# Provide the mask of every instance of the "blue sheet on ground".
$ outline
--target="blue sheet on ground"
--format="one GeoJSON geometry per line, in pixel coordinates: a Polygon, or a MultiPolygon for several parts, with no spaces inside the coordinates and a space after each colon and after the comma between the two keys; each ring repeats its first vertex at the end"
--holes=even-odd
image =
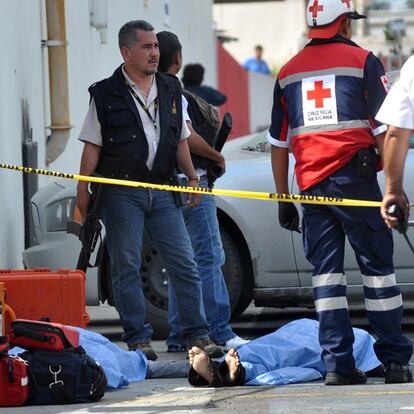
{"type": "Polygon", "coordinates": [[[106,373],[108,381],[108,387],[112,388],[116,388],[127,385],[131,382],[144,380],[146,378],[147,366],[147,360],[143,353],[139,351],[132,352],[123,350],[118,346],[112,343],[105,337],[97,333],[83,329],[77,328],[80,333],[80,343],[85,350],[87,354],[100,363],[106,373]]]}
{"type": "MultiPolygon", "coordinates": [[[[280,385],[312,381],[323,378],[325,374],[318,338],[318,331],[319,325],[317,321],[306,319],[301,319],[287,324],[272,333],[254,340],[240,348],[238,352],[242,363],[246,369],[246,385],[280,385]]],[[[80,331],[80,343],[88,355],[101,364],[107,376],[109,388],[116,388],[127,385],[131,382],[145,379],[147,372],[148,362],[144,354],[139,351],[129,352],[112,343],[108,339],[97,333],[80,328],[76,328],[80,331]]],[[[357,367],[365,371],[372,370],[381,364],[373,351],[374,338],[365,331],[360,329],[354,328],[355,341],[354,346],[354,355],[357,367]]],[[[185,375],[185,368],[182,361],[169,363],[165,361],[158,363],[152,363],[151,377],[156,378],[166,377],[171,378],[175,376],[179,378],[185,375]]],[[[14,348],[9,352],[15,354],[22,352],[22,348],[14,348]]]]}
{"type": "MultiPolygon", "coordinates": [[[[321,357],[321,350],[318,339],[318,333],[319,325],[317,321],[306,319],[300,319],[287,324],[271,334],[261,337],[239,348],[238,352],[242,363],[246,370],[246,385],[282,385],[292,383],[306,382],[323,378],[326,372],[321,357]]],[[[369,371],[379,366],[380,362],[376,357],[373,347],[375,339],[364,330],[354,328],[355,342],[353,352],[357,367],[364,371],[369,371]]]]}

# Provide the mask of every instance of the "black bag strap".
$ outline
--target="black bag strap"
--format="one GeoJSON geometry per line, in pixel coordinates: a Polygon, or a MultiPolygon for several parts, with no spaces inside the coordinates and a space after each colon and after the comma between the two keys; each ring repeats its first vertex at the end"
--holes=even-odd
{"type": "Polygon", "coordinates": [[[0,359],[6,357],[8,354],[9,347],[9,343],[8,336],[0,336],[0,359]]]}
{"type": "Polygon", "coordinates": [[[36,341],[43,342],[47,342],[53,344],[55,341],[55,337],[39,332],[37,332],[29,328],[24,327],[16,325],[13,328],[13,330],[15,337],[21,337],[21,336],[36,340],[36,341]]]}
{"type": "Polygon", "coordinates": [[[14,383],[15,382],[14,373],[13,359],[11,358],[9,358],[7,364],[8,379],[10,383],[14,383]]]}
{"type": "Polygon", "coordinates": [[[73,396],[70,392],[69,387],[65,387],[65,386],[66,385],[58,383],[60,384],[55,384],[51,387],[50,388],[54,401],[59,404],[69,403],[73,403],[74,401],[73,396]]]}

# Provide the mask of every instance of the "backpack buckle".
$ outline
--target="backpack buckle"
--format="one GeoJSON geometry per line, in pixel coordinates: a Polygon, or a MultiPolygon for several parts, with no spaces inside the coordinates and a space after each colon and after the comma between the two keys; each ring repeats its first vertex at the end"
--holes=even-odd
{"type": "Polygon", "coordinates": [[[51,390],[54,386],[59,385],[64,385],[64,383],[62,380],[58,380],[57,375],[61,372],[62,366],[60,365],[54,365],[56,366],[49,365],[49,371],[53,376],[53,381],[55,382],[51,382],[49,385],[49,387],[51,390]],[[55,368],[58,367],[58,369],[54,371],[53,368],[55,368]]]}

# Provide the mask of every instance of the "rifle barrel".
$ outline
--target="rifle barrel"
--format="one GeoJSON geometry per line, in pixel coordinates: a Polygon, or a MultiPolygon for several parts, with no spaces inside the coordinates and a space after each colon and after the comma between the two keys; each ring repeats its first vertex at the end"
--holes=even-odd
{"type": "Polygon", "coordinates": [[[230,112],[226,112],[223,117],[223,118],[219,131],[217,135],[216,143],[214,147],[220,153],[231,131],[233,125],[233,121],[232,116],[230,112]]]}

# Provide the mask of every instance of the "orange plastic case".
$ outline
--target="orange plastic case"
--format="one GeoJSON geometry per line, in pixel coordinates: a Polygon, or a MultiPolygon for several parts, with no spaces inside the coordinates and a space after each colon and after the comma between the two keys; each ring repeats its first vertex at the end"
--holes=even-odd
{"type": "MultiPolygon", "coordinates": [[[[5,302],[10,306],[18,318],[37,320],[47,318],[52,322],[81,327],[86,327],[90,320],[85,305],[85,275],[83,271],[71,271],[67,269],[59,269],[55,272],[51,272],[49,268],[37,268],[39,269],[21,270],[0,269],[0,282],[4,282],[7,290],[5,302]]],[[[9,329],[11,321],[6,318],[6,333],[9,329]]]]}

